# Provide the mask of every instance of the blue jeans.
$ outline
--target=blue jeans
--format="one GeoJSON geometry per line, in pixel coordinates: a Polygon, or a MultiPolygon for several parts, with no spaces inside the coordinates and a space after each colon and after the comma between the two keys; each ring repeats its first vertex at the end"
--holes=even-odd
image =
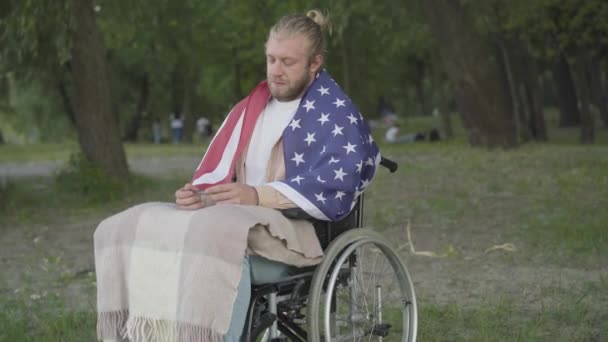
{"type": "Polygon", "coordinates": [[[233,308],[232,316],[228,331],[224,337],[224,342],[238,342],[243,331],[251,296],[251,284],[261,284],[273,282],[290,275],[290,266],[258,256],[253,256],[245,255],[243,262],[243,267],[240,282],[237,289],[237,294],[233,308]]]}
{"type": "Polygon", "coordinates": [[[251,295],[251,277],[249,256],[245,255],[243,262],[243,267],[240,282],[237,289],[237,294],[233,308],[233,312],[229,328],[224,338],[224,342],[239,342],[245,323],[251,295]]]}

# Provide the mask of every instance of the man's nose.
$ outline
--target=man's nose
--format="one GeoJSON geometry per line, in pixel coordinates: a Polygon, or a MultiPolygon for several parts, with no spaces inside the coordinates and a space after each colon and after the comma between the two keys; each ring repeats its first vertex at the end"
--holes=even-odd
{"type": "Polygon", "coordinates": [[[273,63],[270,63],[268,67],[270,72],[271,76],[281,76],[283,72],[282,68],[279,62],[277,61],[273,63]]]}

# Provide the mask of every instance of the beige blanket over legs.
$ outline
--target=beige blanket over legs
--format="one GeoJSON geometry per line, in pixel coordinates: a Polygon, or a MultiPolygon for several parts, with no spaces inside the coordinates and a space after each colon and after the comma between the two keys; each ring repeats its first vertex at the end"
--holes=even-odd
{"type": "Polygon", "coordinates": [[[218,205],[195,211],[182,210],[169,203],[146,203],[131,208],[108,218],[99,224],[94,237],[98,297],[97,297],[98,313],[97,334],[99,339],[114,339],[127,338],[132,341],[221,341],[229,326],[242,270],[242,263],[246,250],[270,259],[302,267],[316,264],[321,261],[322,251],[311,224],[307,221],[289,220],[275,210],[258,206],[218,205]]]}

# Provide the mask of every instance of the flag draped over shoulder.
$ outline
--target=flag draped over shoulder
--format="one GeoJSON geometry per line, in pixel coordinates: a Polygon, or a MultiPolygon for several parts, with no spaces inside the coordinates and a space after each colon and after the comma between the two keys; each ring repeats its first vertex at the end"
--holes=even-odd
{"type": "MultiPolygon", "coordinates": [[[[346,216],[354,206],[358,197],[371,182],[381,158],[378,149],[360,112],[325,70],[319,74],[305,93],[293,118],[282,134],[286,172],[286,180],[268,183],[313,217],[323,220],[336,221],[346,216]]],[[[193,184],[203,190],[212,185],[229,182],[233,176],[235,163],[243,149],[248,143],[258,118],[269,98],[267,83],[263,82],[246,98],[234,107],[218,131],[193,177],[193,184]]]]}

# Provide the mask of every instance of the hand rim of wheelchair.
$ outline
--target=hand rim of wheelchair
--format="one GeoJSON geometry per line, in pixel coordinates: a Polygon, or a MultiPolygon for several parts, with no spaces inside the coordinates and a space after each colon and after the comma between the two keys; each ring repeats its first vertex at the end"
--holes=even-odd
{"type": "MultiPolygon", "coordinates": [[[[397,277],[398,287],[404,297],[408,299],[407,308],[404,312],[403,321],[403,335],[401,341],[415,341],[417,333],[417,307],[413,285],[407,269],[402,260],[382,235],[369,229],[355,228],[342,234],[333,241],[328,247],[322,262],[317,267],[314,273],[308,298],[307,315],[308,340],[314,342],[321,342],[321,332],[319,320],[321,300],[324,290],[323,286],[329,276],[327,287],[329,296],[333,295],[336,279],[342,265],[355,249],[365,244],[371,243],[380,250],[389,261],[397,277]]],[[[332,340],[330,335],[329,320],[330,301],[325,300],[324,312],[324,341],[328,342],[332,340]]]]}

